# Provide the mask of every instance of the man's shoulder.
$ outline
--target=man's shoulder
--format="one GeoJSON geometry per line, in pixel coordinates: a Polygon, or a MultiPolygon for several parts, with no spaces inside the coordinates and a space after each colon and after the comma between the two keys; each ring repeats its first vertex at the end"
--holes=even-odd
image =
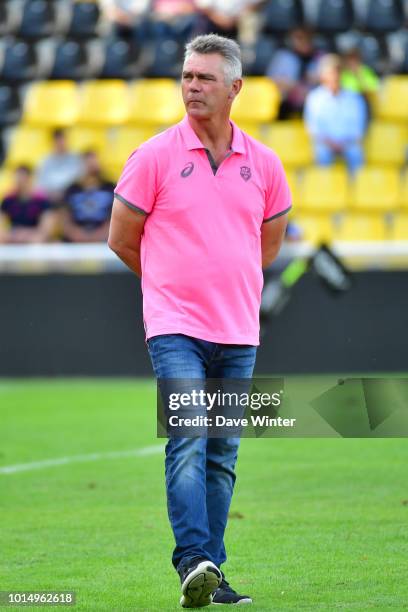
{"type": "Polygon", "coordinates": [[[16,202],[16,195],[12,192],[8,192],[3,198],[0,205],[0,209],[5,209],[16,202]]]}
{"type": "Polygon", "coordinates": [[[168,150],[170,146],[174,143],[179,128],[178,123],[166,129],[159,133],[154,135],[150,138],[142,143],[134,152],[138,151],[142,151],[147,154],[156,154],[168,150]]]}

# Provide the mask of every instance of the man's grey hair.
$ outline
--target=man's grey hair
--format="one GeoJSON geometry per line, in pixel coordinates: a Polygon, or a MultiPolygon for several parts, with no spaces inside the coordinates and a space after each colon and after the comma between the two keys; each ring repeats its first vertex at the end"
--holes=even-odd
{"type": "Polygon", "coordinates": [[[194,53],[201,54],[220,54],[224,59],[224,65],[225,79],[229,84],[236,80],[242,78],[242,66],[241,51],[239,46],[234,40],[214,34],[199,35],[186,45],[184,62],[194,53]]]}

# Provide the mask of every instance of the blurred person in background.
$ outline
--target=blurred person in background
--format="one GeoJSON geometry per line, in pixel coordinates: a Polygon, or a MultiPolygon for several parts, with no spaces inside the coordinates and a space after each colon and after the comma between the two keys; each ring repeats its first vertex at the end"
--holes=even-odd
{"type": "Polygon", "coordinates": [[[112,201],[114,185],[103,178],[98,158],[95,152],[89,151],[83,154],[84,171],[80,179],[69,187],[64,194],[63,203],[61,210],[61,222],[64,241],[73,242],[103,242],[107,240],[112,206],[112,201]]]}
{"type": "Polygon", "coordinates": [[[28,166],[22,165],[16,169],[14,178],[15,184],[13,191],[5,197],[0,208],[0,243],[12,243],[16,244],[31,243],[44,243],[50,241],[55,233],[57,217],[49,200],[41,193],[36,192],[33,188],[32,171],[28,166]]]}
{"type": "Polygon", "coordinates": [[[344,158],[352,174],[364,163],[362,141],[367,125],[367,111],[364,98],[359,94],[342,88],[340,80],[341,70],[341,61],[339,56],[330,53],[322,58],[319,65],[319,72],[321,85],[309,93],[306,99],[304,116],[307,128],[313,141],[316,163],[325,166],[333,164],[337,157],[344,158]]]}
{"type": "Polygon", "coordinates": [[[301,228],[297,223],[292,220],[289,220],[286,228],[285,239],[286,242],[297,242],[303,239],[303,232],[301,228]]]}
{"type": "Polygon", "coordinates": [[[185,44],[192,35],[196,32],[198,25],[198,18],[195,0],[151,0],[151,4],[153,13],[153,18],[151,23],[152,35],[153,39],[157,41],[162,39],[171,38],[178,40],[185,44]]]}
{"type": "Polygon", "coordinates": [[[80,155],[68,151],[66,135],[63,129],[58,129],[53,132],[53,148],[52,153],[45,158],[38,167],[37,172],[36,182],[39,188],[43,190],[52,201],[59,202],[66,189],[75,181],[78,179],[82,171],[82,163],[80,155]]]}
{"type": "Polygon", "coordinates": [[[209,33],[214,32],[218,34],[232,38],[237,38],[240,22],[247,15],[261,4],[260,0],[196,0],[196,5],[200,12],[201,16],[201,31],[209,33]]]}
{"type": "Polygon", "coordinates": [[[352,48],[342,55],[343,67],[341,73],[341,85],[343,89],[353,91],[362,95],[366,102],[368,114],[371,115],[370,101],[370,97],[378,91],[380,84],[380,79],[372,68],[363,63],[361,53],[358,48],[352,48]]]}
{"type": "Polygon", "coordinates": [[[143,29],[146,17],[150,9],[151,4],[151,0],[98,0],[104,17],[112,26],[114,35],[125,37],[130,37],[134,35],[135,30],[143,29]]]}
{"type": "Polygon", "coordinates": [[[302,113],[306,97],[309,91],[319,83],[318,64],[324,52],[315,48],[313,40],[313,32],[307,28],[295,28],[289,35],[287,48],[278,49],[270,61],[266,75],[276,83],[280,91],[282,98],[279,114],[279,119],[285,119],[294,114],[302,113]]]}
{"type": "Polygon", "coordinates": [[[147,44],[153,41],[157,42],[163,39],[173,38],[186,42],[196,28],[197,18],[195,0],[100,0],[105,18],[112,23],[114,34],[123,37],[132,38],[141,45],[147,44]]]}

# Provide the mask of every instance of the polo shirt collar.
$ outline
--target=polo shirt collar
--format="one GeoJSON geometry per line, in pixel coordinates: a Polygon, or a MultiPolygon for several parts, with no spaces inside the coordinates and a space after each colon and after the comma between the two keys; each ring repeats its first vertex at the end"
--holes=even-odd
{"type": "MultiPolygon", "coordinates": [[[[188,150],[201,149],[206,149],[189,123],[187,114],[180,123],[180,127],[183,139],[188,150]]],[[[245,154],[245,148],[243,135],[241,131],[234,122],[230,120],[233,130],[233,136],[231,148],[234,153],[245,154]]]]}

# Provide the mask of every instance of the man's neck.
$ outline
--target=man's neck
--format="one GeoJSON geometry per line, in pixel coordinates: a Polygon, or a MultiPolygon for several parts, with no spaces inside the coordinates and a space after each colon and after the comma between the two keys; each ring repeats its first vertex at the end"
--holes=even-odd
{"type": "Polygon", "coordinates": [[[336,88],[331,87],[327,87],[328,91],[334,96],[336,96],[340,93],[341,89],[340,87],[336,88]]]}
{"type": "Polygon", "coordinates": [[[192,117],[188,117],[190,125],[206,149],[210,150],[214,156],[219,156],[224,154],[230,149],[233,136],[233,129],[228,117],[220,119],[197,120],[192,117]]]}

